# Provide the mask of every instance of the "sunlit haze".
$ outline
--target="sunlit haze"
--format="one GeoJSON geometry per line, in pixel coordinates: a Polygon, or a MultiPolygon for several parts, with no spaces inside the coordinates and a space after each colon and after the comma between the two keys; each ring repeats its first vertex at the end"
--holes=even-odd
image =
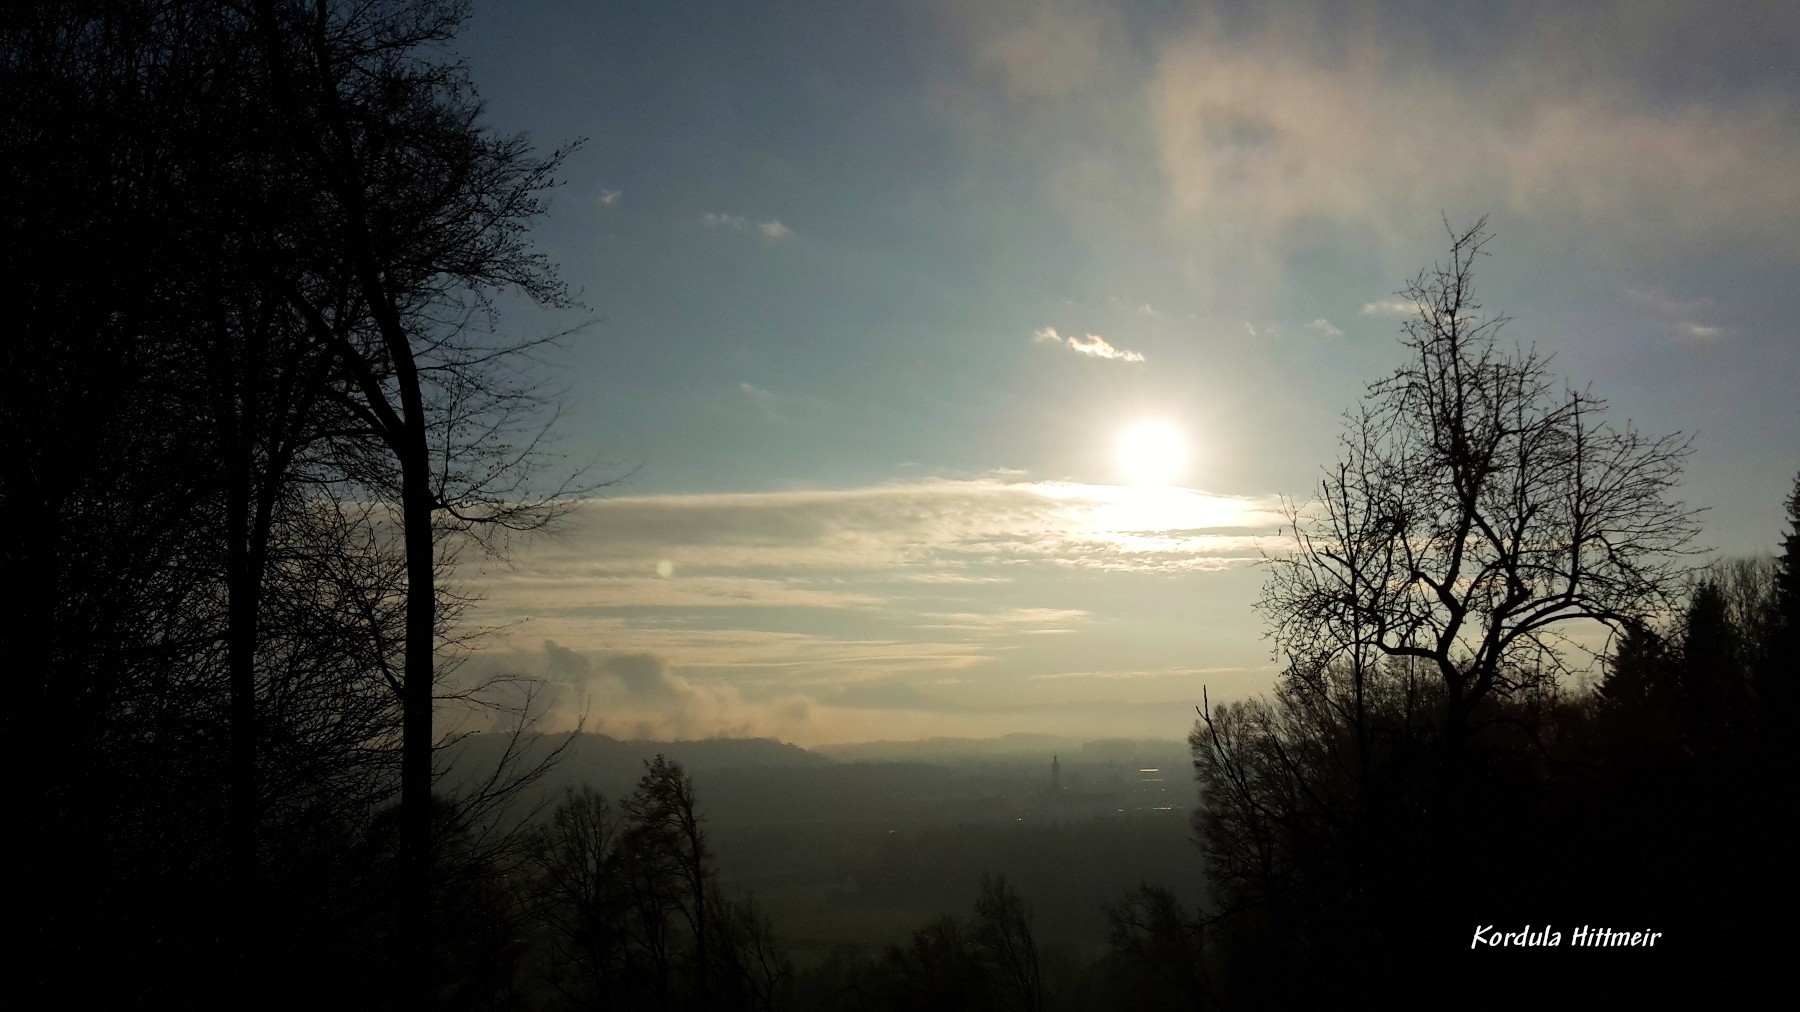
{"type": "Polygon", "coordinates": [[[1131,483],[1141,485],[1161,485],[1173,482],[1183,474],[1187,456],[1186,448],[1178,431],[1170,424],[1158,422],[1143,422],[1128,429],[1120,436],[1118,448],[1120,468],[1131,483]]]}

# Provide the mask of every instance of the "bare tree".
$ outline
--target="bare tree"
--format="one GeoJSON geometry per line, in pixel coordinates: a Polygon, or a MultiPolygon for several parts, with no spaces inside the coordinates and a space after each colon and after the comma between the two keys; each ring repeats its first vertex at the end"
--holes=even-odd
{"type": "Polygon", "coordinates": [[[691,778],[676,764],[660,754],[645,762],[646,771],[632,797],[624,803],[624,809],[634,823],[638,853],[654,854],[654,860],[666,862],[683,895],[679,907],[693,938],[695,976],[693,980],[701,1006],[708,1004],[713,966],[709,960],[708,887],[711,877],[711,853],[705,840],[691,778]]]}
{"type": "Polygon", "coordinates": [[[575,1007],[591,1007],[615,997],[628,965],[628,905],[619,865],[619,848],[626,828],[600,793],[586,786],[572,791],[554,811],[551,821],[534,835],[530,849],[534,883],[532,910],[549,933],[551,954],[548,982],[575,1007]]]}
{"type": "Polygon", "coordinates": [[[540,401],[512,366],[538,343],[490,338],[475,324],[490,315],[493,293],[512,288],[553,307],[571,304],[551,265],[529,246],[525,232],[565,151],[537,158],[523,137],[493,135],[480,124],[481,105],[463,67],[437,52],[467,18],[466,3],[404,0],[367,4],[256,0],[249,8],[293,181],[311,200],[293,272],[284,295],[317,346],[330,352],[350,382],[330,391],[368,437],[354,456],[369,496],[396,504],[406,563],[401,766],[402,942],[422,994],[430,989],[428,959],[434,687],[439,598],[436,570],[447,535],[482,530],[533,530],[551,522],[571,484],[542,488],[534,483],[541,444],[540,401]]]}
{"type": "Polygon", "coordinates": [[[1450,235],[1449,261],[1419,273],[1400,294],[1417,306],[1403,338],[1407,361],[1368,389],[1312,502],[1285,505],[1294,549],[1264,558],[1269,572],[1260,604],[1284,664],[1272,697],[1202,708],[1190,740],[1204,808],[1197,820],[1227,939],[1262,955],[1289,1002],[1306,998],[1312,981],[1352,982],[1372,973],[1383,950],[1406,944],[1422,924],[1454,921],[1473,905],[1528,886],[1530,861],[1471,858],[1498,829],[1516,833],[1549,817],[1546,797],[1530,788],[1574,754],[1568,740],[1582,734],[1584,708],[1564,695],[1565,676],[1590,664],[1609,634],[1661,624],[1681,597],[1698,522],[1673,496],[1689,443],[1680,435],[1651,436],[1606,422],[1603,400],[1558,381],[1538,351],[1499,344],[1506,317],[1482,314],[1472,271],[1489,238],[1483,221],[1450,235]]]}
{"type": "Polygon", "coordinates": [[[749,893],[734,897],[723,895],[715,883],[709,884],[708,897],[714,908],[711,920],[715,942],[714,950],[723,992],[719,1004],[746,1007],[768,1012],[779,1006],[778,997],[785,982],[792,978],[794,969],[790,959],[776,937],[770,920],[749,893]]]}
{"type": "Polygon", "coordinates": [[[1266,559],[1271,572],[1261,602],[1279,650],[1302,669],[1319,670],[1326,660],[1348,659],[1357,680],[1350,693],[1352,709],[1362,710],[1360,676],[1377,656],[1407,658],[1433,672],[1445,688],[1444,741],[1455,752],[1489,697],[1517,695],[1576,666],[1571,633],[1589,622],[1615,627],[1670,610],[1696,530],[1695,512],[1671,499],[1690,445],[1680,434],[1652,436],[1604,420],[1605,402],[1588,391],[1559,384],[1537,350],[1504,347],[1497,341],[1505,316],[1484,315],[1473,285],[1473,267],[1489,238],[1484,219],[1452,236],[1449,261],[1420,272],[1401,293],[1418,311],[1404,326],[1408,363],[1370,386],[1364,405],[1349,418],[1339,461],[1322,479],[1315,503],[1287,505],[1297,550],[1266,559]]]}
{"type": "Polygon", "coordinates": [[[1004,996],[1004,1006],[1026,1012],[1038,1012],[1044,1005],[1038,950],[1031,925],[1031,911],[1021,896],[1009,887],[1004,876],[983,874],[975,907],[975,940],[985,956],[997,988],[1004,996]]]}
{"type": "Polygon", "coordinates": [[[1157,1007],[1206,1008],[1211,989],[1207,971],[1206,922],[1201,913],[1185,911],[1176,896],[1166,887],[1145,883],[1105,909],[1109,923],[1109,947],[1112,959],[1133,987],[1134,1000],[1157,1007]]]}

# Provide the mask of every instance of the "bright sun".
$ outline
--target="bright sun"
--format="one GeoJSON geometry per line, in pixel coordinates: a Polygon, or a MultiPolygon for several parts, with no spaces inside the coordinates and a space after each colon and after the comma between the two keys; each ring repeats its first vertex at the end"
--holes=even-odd
{"type": "Polygon", "coordinates": [[[1171,483],[1181,474],[1186,461],[1185,447],[1179,433],[1170,424],[1159,422],[1144,422],[1126,430],[1118,441],[1118,461],[1128,480],[1134,485],[1162,485],[1171,483]]]}

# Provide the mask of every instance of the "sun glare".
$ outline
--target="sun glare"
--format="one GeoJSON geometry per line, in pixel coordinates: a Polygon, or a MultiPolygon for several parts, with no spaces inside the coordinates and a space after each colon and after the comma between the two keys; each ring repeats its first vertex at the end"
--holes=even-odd
{"type": "Polygon", "coordinates": [[[1185,447],[1179,433],[1170,424],[1159,422],[1144,422],[1127,429],[1118,441],[1118,462],[1128,481],[1135,485],[1169,485],[1181,475],[1186,461],[1185,447]]]}

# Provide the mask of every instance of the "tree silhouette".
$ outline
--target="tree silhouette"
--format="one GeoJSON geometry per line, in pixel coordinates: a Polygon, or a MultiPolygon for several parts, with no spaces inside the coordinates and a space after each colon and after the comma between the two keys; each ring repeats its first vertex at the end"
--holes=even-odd
{"type": "Polygon", "coordinates": [[[636,790],[615,811],[598,792],[585,788],[569,792],[530,843],[531,910],[549,940],[539,964],[540,974],[570,1007],[771,1009],[792,967],[751,896],[725,896],[712,865],[691,780],[678,764],[659,754],[649,762],[636,790]]]}
{"type": "MultiPolygon", "coordinates": [[[[1539,919],[1580,895],[1611,904],[1622,873],[1590,858],[1619,842],[1587,817],[1594,808],[1591,704],[1568,690],[1604,630],[1623,631],[1626,650],[1606,678],[1599,722],[1621,742],[1653,727],[1684,734],[1674,702],[1718,681],[1669,664],[1650,628],[1681,599],[1697,519],[1673,497],[1689,443],[1679,435],[1651,436],[1606,422],[1603,400],[1558,382],[1541,353],[1498,343],[1506,317],[1483,315],[1472,274],[1488,240],[1484,220],[1451,235],[1448,261],[1421,273],[1401,292],[1418,310],[1403,331],[1407,362],[1369,387],[1312,502],[1286,506],[1294,549],[1264,558],[1270,572],[1259,604],[1284,665],[1272,697],[1202,708],[1190,740],[1204,805],[1198,823],[1221,912],[1219,942],[1231,968],[1227,988],[1242,996],[1248,979],[1275,1005],[1318,999],[1338,988],[1374,988],[1398,969],[1391,955],[1444,945],[1465,920],[1531,905],[1539,919]],[[1578,857],[1553,860],[1538,840],[1549,834],[1604,840],[1578,857]]],[[[1443,960],[1419,958],[1403,970],[1421,981],[1450,972],[1443,960]]],[[[1723,695],[1700,727],[1729,728],[1737,708],[1723,695]]]]}
{"type": "Polygon", "coordinates": [[[1370,387],[1364,404],[1349,420],[1339,461],[1321,482],[1317,502],[1287,507],[1297,550],[1267,558],[1270,575],[1261,604],[1280,652],[1307,669],[1343,657],[1360,673],[1378,656],[1414,659],[1443,682],[1445,745],[1459,748],[1489,696],[1516,696],[1572,670],[1568,632],[1588,621],[1618,626],[1665,610],[1678,592],[1682,556],[1697,533],[1695,513],[1670,499],[1690,444],[1678,434],[1653,437],[1604,421],[1605,402],[1584,390],[1558,388],[1545,357],[1533,350],[1503,348],[1496,339],[1507,317],[1480,315],[1472,270],[1489,239],[1484,220],[1452,236],[1448,261],[1418,275],[1400,294],[1418,308],[1404,330],[1409,362],[1370,387]]]}
{"type": "Polygon", "coordinates": [[[1205,944],[1206,926],[1201,916],[1182,909],[1174,894],[1164,887],[1144,884],[1107,908],[1110,954],[1122,989],[1127,990],[1132,1007],[1202,1009],[1212,1001],[1205,944]]]}
{"type": "Polygon", "coordinates": [[[349,378],[349,390],[332,390],[388,458],[360,457],[371,493],[396,504],[406,563],[401,762],[402,936],[419,988],[428,993],[431,968],[422,964],[429,912],[433,719],[438,592],[435,572],[446,529],[535,529],[551,521],[567,485],[539,493],[530,483],[537,435],[511,440],[535,399],[497,364],[527,346],[484,339],[469,326],[498,290],[516,289],[545,304],[568,305],[564,289],[543,257],[529,247],[524,232],[564,152],[537,159],[523,138],[494,136],[479,124],[481,107],[463,67],[435,55],[432,47],[453,37],[467,16],[466,4],[423,0],[341,5],[257,0],[252,14],[269,93],[296,183],[312,198],[309,218],[285,297],[317,346],[330,352],[349,378]]]}
{"type": "Polygon", "coordinates": [[[1789,771],[1793,770],[1791,717],[1795,682],[1800,676],[1800,476],[1796,476],[1793,488],[1784,505],[1788,523],[1773,571],[1774,588],[1769,627],[1766,633],[1766,648],[1759,664],[1756,679],[1756,703],[1765,735],[1766,754],[1789,771]]]}
{"type": "MultiPolygon", "coordinates": [[[[110,956],[148,994],[215,958],[235,969],[222,988],[255,980],[281,917],[267,904],[297,900],[392,789],[391,756],[401,751],[408,950],[425,959],[430,872],[433,646],[455,614],[437,579],[457,531],[532,528],[554,516],[557,491],[535,485],[542,404],[506,356],[532,346],[483,333],[491,293],[507,285],[557,304],[562,290],[523,235],[557,156],[536,160],[523,140],[488,134],[464,72],[431,49],[462,22],[465,4],[264,2],[174,5],[126,0],[105,4],[26,2],[0,16],[5,261],[16,287],[15,337],[6,350],[0,516],[38,534],[0,549],[13,614],[3,640],[28,673],[5,727],[19,762],[14,807],[55,869],[28,888],[35,985],[48,995],[58,966],[80,963],[107,918],[123,938],[164,939],[164,953],[134,964],[137,942],[110,956]]],[[[431,989],[421,965],[414,1001],[431,989]]]]}
{"type": "Polygon", "coordinates": [[[1026,1012],[1037,1012],[1044,1006],[1038,948],[1032,931],[1030,910],[1018,893],[1009,888],[1003,875],[982,875],[975,907],[975,939],[984,954],[999,994],[999,1006],[1026,1012]]]}
{"type": "Polygon", "coordinates": [[[682,897],[677,907],[687,924],[694,946],[694,983],[702,1006],[710,1000],[713,966],[709,959],[708,886],[711,879],[710,855],[701,826],[692,780],[679,766],[660,754],[645,763],[646,770],[636,791],[623,807],[634,824],[632,845],[646,863],[668,869],[682,897]]]}

